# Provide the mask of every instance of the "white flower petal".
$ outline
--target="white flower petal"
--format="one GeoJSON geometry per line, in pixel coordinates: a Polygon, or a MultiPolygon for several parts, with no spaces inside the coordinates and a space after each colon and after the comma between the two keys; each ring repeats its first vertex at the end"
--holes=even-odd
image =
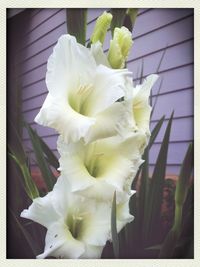
{"type": "Polygon", "coordinates": [[[125,95],[125,77],[126,77],[131,74],[126,69],[122,70],[114,70],[102,65],[98,65],[100,66],[97,66],[95,75],[94,80],[95,89],[93,90],[92,91],[88,98],[87,103],[87,114],[94,116],[96,115],[100,112],[104,110],[114,103],[116,101],[125,95]]]}
{"type": "Polygon", "coordinates": [[[57,130],[59,134],[62,134],[64,138],[66,143],[71,142],[75,142],[86,135],[89,129],[95,122],[95,118],[86,117],[76,112],[67,104],[67,100],[60,98],[52,97],[49,93],[42,107],[35,119],[35,123],[36,122],[44,126],[48,126],[57,130]]]}
{"type": "Polygon", "coordinates": [[[70,90],[76,86],[79,79],[87,83],[91,80],[91,77],[96,66],[95,61],[88,49],[82,45],[77,43],[75,37],[68,35],[63,35],[59,38],[57,43],[51,55],[48,60],[47,67],[46,81],[47,87],[52,96],[61,96],[66,95],[66,90],[70,90]]]}
{"type": "Polygon", "coordinates": [[[78,259],[84,252],[85,251],[85,247],[83,243],[73,238],[65,223],[63,221],[59,221],[54,223],[48,228],[45,240],[45,246],[44,253],[41,254],[36,257],[39,259],[45,258],[51,256],[58,258],[78,259]]]}
{"type": "Polygon", "coordinates": [[[121,203],[117,205],[117,231],[120,232],[123,227],[128,223],[129,223],[134,220],[134,216],[130,214],[129,205],[129,203],[130,197],[123,203],[121,203]]]}
{"type": "MultiPolygon", "coordinates": [[[[108,240],[110,228],[110,221],[111,207],[109,203],[97,202],[95,202],[95,212],[87,214],[83,223],[83,232],[81,236],[81,240],[85,242],[86,244],[98,246],[103,246],[105,245],[107,240],[108,240]]],[[[93,202],[89,200],[87,203],[89,204],[87,205],[94,205],[94,200],[93,202]]]]}
{"type": "Polygon", "coordinates": [[[85,252],[79,257],[82,259],[97,259],[101,258],[101,256],[104,246],[98,246],[86,245],[85,248],[85,252]]]}
{"type": "Polygon", "coordinates": [[[151,136],[150,135],[150,131],[149,127],[150,121],[150,117],[152,108],[147,104],[140,108],[134,108],[134,106],[133,105],[134,115],[134,119],[137,125],[137,127],[145,133],[146,133],[147,137],[151,136]]]}
{"type": "Polygon", "coordinates": [[[101,64],[105,66],[110,67],[110,65],[108,61],[107,57],[104,53],[103,50],[102,45],[99,41],[97,42],[96,43],[91,45],[91,52],[93,56],[95,59],[97,65],[100,65],[101,64]]]}
{"type": "Polygon", "coordinates": [[[93,177],[90,176],[83,162],[78,155],[72,155],[71,157],[69,156],[65,156],[67,157],[62,156],[59,161],[60,165],[60,169],[63,174],[67,177],[69,177],[68,181],[69,181],[72,193],[73,192],[78,190],[82,190],[94,184],[93,177]]]}
{"type": "Polygon", "coordinates": [[[24,218],[32,220],[48,228],[52,221],[56,221],[59,217],[58,213],[54,210],[52,192],[50,193],[48,193],[45,197],[35,198],[29,208],[22,211],[20,216],[24,218]]]}
{"type": "MultiPolygon", "coordinates": [[[[132,121],[133,114],[127,115],[128,110],[126,104],[125,106],[123,102],[116,102],[103,111],[99,113],[95,116],[96,122],[96,123],[91,126],[84,139],[86,143],[89,143],[94,141],[98,139],[109,137],[119,134],[123,135],[123,131],[125,128],[127,132],[128,127],[131,128],[133,120],[132,121]],[[129,122],[128,120],[129,117],[129,122]]],[[[129,110],[132,111],[132,109],[129,110]]]]}
{"type": "Polygon", "coordinates": [[[77,193],[78,194],[86,198],[86,197],[91,199],[92,202],[94,199],[100,202],[102,201],[105,202],[105,201],[108,202],[112,200],[114,192],[116,191],[116,188],[108,183],[102,180],[95,180],[95,184],[82,190],[78,190],[77,193]]]}
{"type": "Polygon", "coordinates": [[[133,118],[135,125],[138,129],[142,131],[149,137],[150,135],[149,125],[150,121],[151,107],[149,104],[149,100],[150,92],[154,84],[158,78],[158,75],[152,74],[147,77],[141,85],[138,85],[134,88],[132,85],[132,81],[128,80],[127,85],[127,93],[125,98],[128,103],[130,103],[130,98],[132,102],[133,114],[133,118]]]}

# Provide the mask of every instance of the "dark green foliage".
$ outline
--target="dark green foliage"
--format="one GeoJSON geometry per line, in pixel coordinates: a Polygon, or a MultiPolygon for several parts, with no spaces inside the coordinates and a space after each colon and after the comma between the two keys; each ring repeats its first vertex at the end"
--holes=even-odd
{"type": "Polygon", "coordinates": [[[76,37],[77,41],[83,45],[85,45],[86,37],[86,33],[87,15],[87,9],[80,8],[82,9],[74,8],[67,8],[66,11],[67,23],[67,27],[68,33],[76,37]]]}

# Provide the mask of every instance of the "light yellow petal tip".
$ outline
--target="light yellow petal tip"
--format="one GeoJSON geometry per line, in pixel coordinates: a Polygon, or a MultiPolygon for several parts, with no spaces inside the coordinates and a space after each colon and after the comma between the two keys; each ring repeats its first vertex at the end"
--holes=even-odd
{"type": "Polygon", "coordinates": [[[97,19],[93,33],[91,37],[91,41],[93,44],[99,41],[102,43],[104,42],[106,34],[107,31],[110,26],[110,25],[112,18],[112,14],[104,11],[102,15],[97,19]]]}
{"type": "Polygon", "coordinates": [[[120,28],[115,27],[114,33],[113,40],[110,41],[110,48],[108,54],[108,59],[111,66],[116,69],[121,68],[122,68],[125,66],[125,62],[127,58],[131,48],[133,44],[132,35],[130,31],[125,27],[124,26],[120,28]]]}

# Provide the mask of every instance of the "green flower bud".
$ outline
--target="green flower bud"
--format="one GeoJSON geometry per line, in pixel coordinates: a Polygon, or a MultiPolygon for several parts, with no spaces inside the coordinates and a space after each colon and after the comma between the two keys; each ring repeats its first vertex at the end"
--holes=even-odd
{"type": "Polygon", "coordinates": [[[125,27],[124,26],[120,28],[115,27],[114,33],[113,40],[110,41],[110,48],[108,54],[108,59],[111,66],[111,67],[115,69],[122,68],[125,66],[125,62],[127,58],[130,51],[131,47],[133,43],[132,39],[132,35],[130,31],[125,27]]]}
{"type": "Polygon", "coordinates": [[[110,25],[112,18],[112,14],[110,13],[105,12],[97,19],[93,33],[91,37],[91,42],[94,43],[98,42],[99,40],[103,45],[103,43],[105,39],[106,33],[110,25]]]}

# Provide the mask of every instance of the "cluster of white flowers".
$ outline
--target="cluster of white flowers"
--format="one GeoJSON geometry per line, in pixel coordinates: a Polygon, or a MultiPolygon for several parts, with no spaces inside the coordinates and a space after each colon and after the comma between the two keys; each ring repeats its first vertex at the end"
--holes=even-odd
{"type": "MultiPolygon", "coordinates": [[[[59,134],[57,145],[60,156],[60,175],[52,191],[45,196],[34,199],[30,207],[22,212],[21,216],[32,220],[46,227],[47,231],[44,252],[36,257],[43,258],[51,256],[58,258],[100,258],[103,249],[107,241],[111,239],[111,209],[114,192],[116,192],[117,218],[117,229],[118,233],[128,222],[133,221],[133,216],[129,212],[129,199],[134,193],[131,189],[132,182],[139,167],[143,161],[141,157],[150,135],[149,126],[149,121],[151,109],[148,102],[151,89],[158,76],[150,74],[142,84],[134,87],[131,78],[132,73],[126,69],[113,69],[102,49],[102,45],[99,41],[91,45],[91,49],[77,43],[75,37],[66,34],[60,37],[48,61],[46,79],[48,94],[42,107],[35,119],[36,123],[54,128],[59,134]]],[[[109,57],[114,57],[112,52],[109,57]]]]}

